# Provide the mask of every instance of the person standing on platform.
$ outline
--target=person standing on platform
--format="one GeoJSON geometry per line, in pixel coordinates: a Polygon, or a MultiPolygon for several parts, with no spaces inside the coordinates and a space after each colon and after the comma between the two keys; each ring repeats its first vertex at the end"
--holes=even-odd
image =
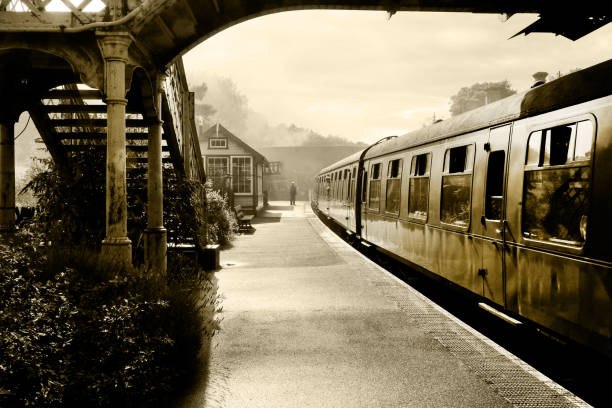
{"type": "Polygon", "coordinates": [[[295,182],[296,181],[292,181],[290,187],[290,205],[295,205],[295,201],[297,192],[297,188],[295,182]]]}

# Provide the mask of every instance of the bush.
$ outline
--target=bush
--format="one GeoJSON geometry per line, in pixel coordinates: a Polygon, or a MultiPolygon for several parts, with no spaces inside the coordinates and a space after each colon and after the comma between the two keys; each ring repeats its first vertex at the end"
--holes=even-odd
{"type": "Polygon", "coordinates": [[[175,391],[192,376],[197,363],[197,355],[203,344],[207,345],[217,328],[213,317],[217,304],[215,283],[205,274],[178,268],[170,269],[168,282],[158,280],[141,269],[117,270],[107,266],[101,267],[94,257],[86,256],[67,265],[52,264],[49,258],[60,259],[58,255],[50,256],[50,250],[30,244],[38,238],[28,233],[20,233],[0,244],[0,389],[12,395],[15,406],[58,407],[147,407],[166,406],[175,391]]]}
{"type": "Polygon", "coordinates": [[[208,226],[208,239],[209,243],[217,243],[223,245],[228,244],[234,237],[234,233],[238,228],[238,224],[233,210],[229,208],[229,201],[228,197],[217,190],[213,189],[212,184],[207,181],[205,188],[207,200],[206,213],[206,223],[208,226]]]}
{"type": "MultiPolygon", "coordinates": [[[[142,267],[119,269],[115,266],[103,264],[96,254],[105,233],[104,156],[92,150],[74,158],[74,164],[69,169],[59,168],[50,160],[41,160],[27,187],[37,198],[40,211],[34,220],[18,233],[0,238],[0,406],[73,407],[147,407],[166,406],[173,393],[189,382],[198,363],[198,352],[206,353],[217,326],[214,315],[218,305],[214,277],[202,271],[182,254],[173,254],[166,278],[154,277],[142,267]]],[[[170,169],[165,169],[165,178],[169,180],[164,203],[166,229],[176,233],[181,240],[195,239],[197,245],[207,243],[206,224],[203,202],[204,185],[196,181],[178,180],[170,169]]],[[[128,234],[138,255],[141,234],[146,225],[146,201],[145,168],[131,169],[128,190],[128,234]]]]}
{"type": "Polygon", "coordinates": [[[86,246],[98,250],[105,235],[105,180],[103,172],[105,168],[105,156],[98,154],[93,150],[74,158],[75,164],[68,169],[61,168],[50,159],[39,159],[36,166],[32,170],[31,179],[24,189],[33,193],[37,200],[39,213],[34,222],[39,231],[49,240],[56,242],[61,242],[75,246],[86,246]]]}
{"type": "MultiPolygon", "coordinates": [[[[98,250],[105,235],[105,173],[104,156],[92,149],[74,157],[75,164],[68,169],[60,168],[51,159],[40,159],[31,174],[31,179],[23,191],[33,193],[38,202],[39,210],[35,223],[47,239],[67,246],[79,248],[85,246],[98,250]]],[[[232,210],[228,207],[228,197],[212,189],[209,183],[205,185],[199,181],[178,178],[172,168],[164,168],[164,216],[164,225],[168,232],[169,239],[176,242],[188,242],[194,240],[201,246],[214,243],[228,244],[238,225],[232,210]]],[[[142,263],[143,242],[142,236],[147,220],[146,167],[129,169],[128,198],[128,236],[132,242],[135,264],[142,263]]]]}

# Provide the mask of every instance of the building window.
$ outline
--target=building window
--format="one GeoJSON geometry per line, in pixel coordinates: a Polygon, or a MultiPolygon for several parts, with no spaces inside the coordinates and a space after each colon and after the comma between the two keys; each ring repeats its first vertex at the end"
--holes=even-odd
{"type": "Polygon", "coordinates": [[[251,157],[231,157],[232,167],[232,185],[234,193],[241,194],[252,194],[252,172],[251,157]]]}
{"type": "Polygon", "coordinates": [[[526,238],[574,246],[582,246],[586,239],[587,217],[590,205],[589,199],[591,180],[591,155],[594,132],[593,121],[586,120],[534,132],[529,136],[527,156],[525,164],[522,223],[523,236],[526,238]]]}
{"type": "Polygon", "coordinates": [[[401,196],[400,191],[401,187],[402,159],[397,159],[389,162],[387,168],[386,195],[385,208],[387,212],[398,213],[400,208],[400,200],[401,196]]]}
{"type": "Polygon", "coordinates": [[[441,211],[440,216],[441,222],[461,227],[468,227],[470,219],[472,170],[474,151],[473,145],[467,145],[447,149],[445,155],[442,180],[441,211]]]}
{"type": "Polygon", "coordinates": [[[371,166],[371,173],[370,171],[371,178],[369,184],[369,198],[368,207],[369,209],[379,211],[380,209],[380,187],[381,167],[381,163],[376,163],[371,166]]]}
{"type": "Polygon", "coordinates": [[[281,174],[282,167],[282,163],[278,161],[274,161],[276,162],[269,162],[265,168],[265,174],[271,175],[276,174],[281,174]]]}
{"type": "Polygon", "coordinates": [[[227,144],[227,139],[225,138],[210,138],[209,141],[209,149],[225,149],[228,147],[227,144]]]}
{"type": "Polygon", "coordinates": [[[227,157],[207,157],[207,175],[208,179],[212,181],[213,187],[219,189],[229,187],[225,185],[226,176],[228,173],[228,161],[229,161],[227,157]]]}
{"type": "Polygon", "coordinates": [[[408,205],[409,217],[423,221],[427,220],[428,207],[429,189],[430,161],[430,153],[425,153],[413,157],[411,164],[409,186],[409,201],[408,205]]]}

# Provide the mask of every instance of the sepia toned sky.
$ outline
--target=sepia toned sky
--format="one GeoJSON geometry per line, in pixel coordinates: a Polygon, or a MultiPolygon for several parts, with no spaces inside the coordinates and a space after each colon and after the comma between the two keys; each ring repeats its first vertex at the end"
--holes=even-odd
{"type": "Polygon", "coordinates": [[[372,142],[384,136],[405,133],[437,118],[449,117],[449,98],[461,88],[479,82],[509,80],[515,90],[526,90],[533,82],[531,75],[539,70],[553,73],[588,67],[611,58],[612,23],[574,42],[551,34],[532,34],[508,40],[513,35],[537,19],[537,15],[515,15],[503,23],[499,15],[479,15],[464,13],[448,13],[398,12],[390,20],[385,12],[320,10],[287,12],[257,18],[226,29],[203,42],[184,56],[185,67],[190,84],[199,84],[207,74],[232,78],[239,91],[247,97],[251,109],[263,115],[271,125],[283,123],[309,128],[323,134],[341,136],[353,141],[372,142]]]}

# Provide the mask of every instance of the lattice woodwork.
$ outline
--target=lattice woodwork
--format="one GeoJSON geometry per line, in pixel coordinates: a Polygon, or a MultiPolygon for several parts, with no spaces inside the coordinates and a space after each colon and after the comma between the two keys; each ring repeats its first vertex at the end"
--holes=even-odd
{"type": "Polygon", "coordinates": [[[57,11],[70,11],[75,18],[82,23],[89,23],[95,20],[92,17],[87,15],[87,13],[94,12],[98,12],[109,6],[109,3],[113,3],[113,0],[0,0],[0,11],[25,12],[29,12],[36,16],[41,16],[41,13],[57,11]]]}

